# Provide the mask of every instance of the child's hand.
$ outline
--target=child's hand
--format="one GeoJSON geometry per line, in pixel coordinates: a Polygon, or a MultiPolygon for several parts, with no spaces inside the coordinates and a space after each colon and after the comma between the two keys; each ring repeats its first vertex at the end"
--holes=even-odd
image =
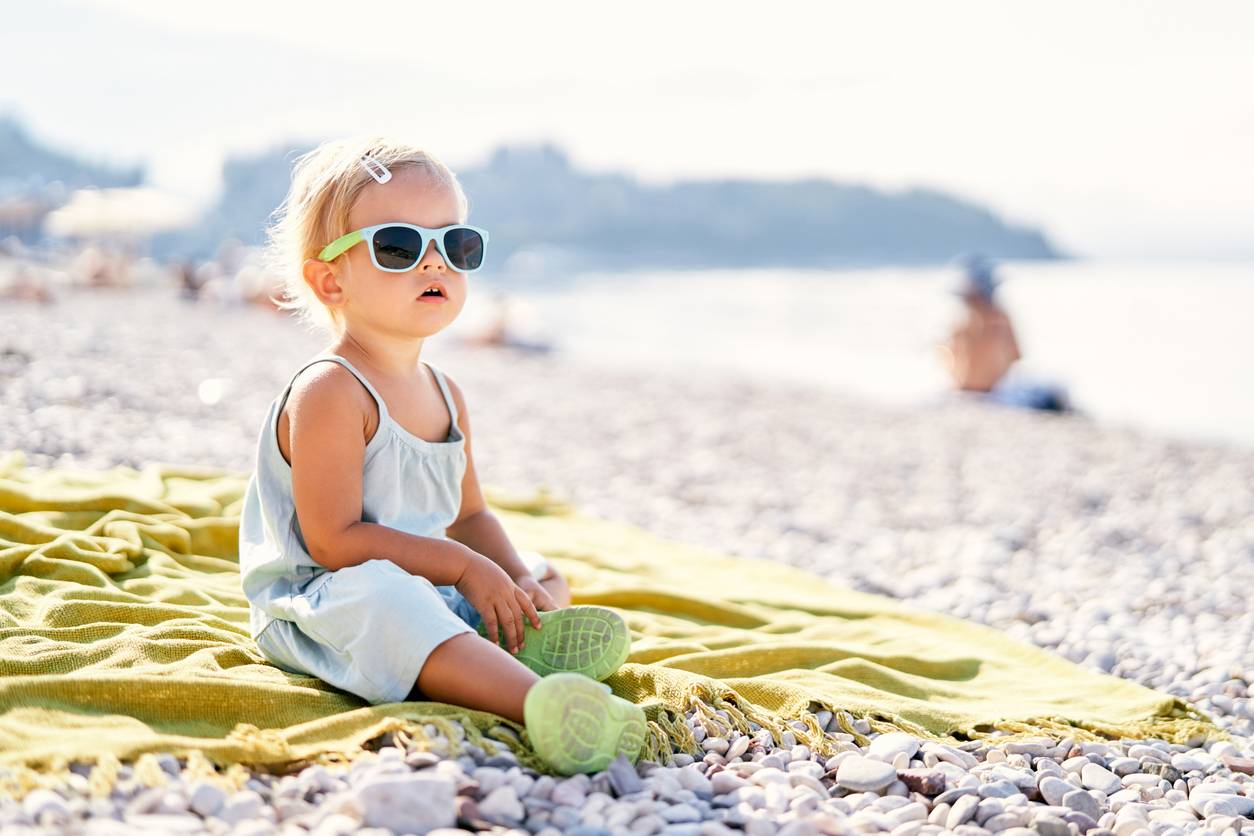
{"type": "Polygon", "coordinates": [[[547,611],[554,610],[558,608],[551,596],[534,576],[529,574],[517,580],[517,585],[525,592],[538,610],[547,611]]]}
{"type": "Polygon", "coordinates": [[[476,553],[470,561],[455,586],[481,616],[489,640],[499,641],[500,630],[504,629],[507,645],[511,653],[517,653],[520,648],[524,630],[524,614],[538,630],[540,623],[536,609],[527,593],[515,583],[501,567],[486,557],[476,553]]]}

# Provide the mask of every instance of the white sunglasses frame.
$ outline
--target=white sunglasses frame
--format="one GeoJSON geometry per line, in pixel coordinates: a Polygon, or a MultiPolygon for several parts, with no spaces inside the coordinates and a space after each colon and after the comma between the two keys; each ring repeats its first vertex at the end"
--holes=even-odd
{"type": "Polygon", "coordinates": [[[365,242],[373,265],[382,272],[403,273],[414,269],[421,261],[430,243],[434,239],[438,251],[449,269],[466,274],[476,272],[482,268],[486,262],[487,249],[489,235],[486,229],[467,224],[453,224],[438,228],[428,228],[402,222],[387,222],[362,228],[346,234],[327,245],[318,255],[320,261],[332,261],[360,242],[365,242]],[[419,257],[412,266],[405,268],[390,268],[382,266],[378,261],[373,242],[373,238],[376,232],[383,228],[402,227],[419,232],[421,239],[421,248],[419,257]],[[444,242],[444,234],[453,229],[468,229],[479,234],[483,242],[483,256],[478,267],[464,269],[455,267],[452,263],[445,249],[444,242]]]}

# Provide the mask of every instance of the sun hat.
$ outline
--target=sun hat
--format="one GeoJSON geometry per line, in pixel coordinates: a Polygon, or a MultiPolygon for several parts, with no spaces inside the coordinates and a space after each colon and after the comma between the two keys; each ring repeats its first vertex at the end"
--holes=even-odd
{"type": "Polygon", "coordinates": [[[954,287],[952,292],[961,296],[968,297],[975,296],[990,300],[1001,281],[995,276],[995,262],[984,254],[975,253],[961,256],[958,263],[964,272],[963,277],[954,287]]]}

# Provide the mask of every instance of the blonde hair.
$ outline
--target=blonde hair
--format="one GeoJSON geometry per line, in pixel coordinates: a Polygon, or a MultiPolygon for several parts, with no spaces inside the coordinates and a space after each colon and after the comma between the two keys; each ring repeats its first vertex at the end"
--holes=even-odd
{"type": "Polygon", "coordinates": [[[280,297],[270,299],[280,309],[292,311],[301,323],[340,335],[345,325],[338,313],[322,303],[303,279],[302,266],[305,260],[316,257],[326,245],[348,232],[348,215],[363,189],[375,180],[359,162],[367,153],[393,172],[408,167],[417,167],[454,192],[458,205],[459,223],[465,223],[470,207],[457,176],[434,154],[415,146],[376,135],[364,135],[325,142],[295,158],[289,192],[284,200],[270,216],[274,221],[266,227],[267,238],[262,257],[266,271],[279,281],[280,297]]]}

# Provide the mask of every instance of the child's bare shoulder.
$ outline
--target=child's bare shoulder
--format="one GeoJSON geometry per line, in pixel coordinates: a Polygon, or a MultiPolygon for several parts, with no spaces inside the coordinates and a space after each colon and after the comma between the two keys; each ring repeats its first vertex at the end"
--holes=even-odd
{"type": "Polygon", "coordinates": [[[362,433],[363,443],[367,441],[373,424],[377,423],[373,399],[352,373],[338,362],[316,363],[301,371],[293,381],[287,400],[279,417],[279,437],[285,458],[290,462],[290,439],[293,425],[298,426],[297,433],[307,437],[313,434],[326,439],[343,438],[347,430],[356,429],[362,433]]]}
{"type": "Polygon", "coordinates": [[[369,414],[373,399],[353,373],[339,363],[331,362],[316,363],[301,371],[294,379],[288,401],[299,406],[326,407],[349,404],[359,407],[364,414],[369,414]]]}

